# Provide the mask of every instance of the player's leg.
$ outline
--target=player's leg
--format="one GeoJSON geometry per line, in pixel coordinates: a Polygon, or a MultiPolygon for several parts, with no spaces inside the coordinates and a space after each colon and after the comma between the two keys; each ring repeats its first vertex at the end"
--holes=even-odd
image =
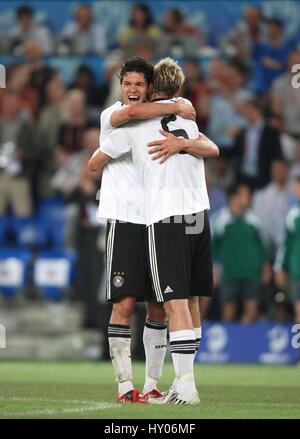
{"type": "Polygon", "coordinates": [[[108,335],[110,354],[117,382],[118,382],[118,395],[125,395],[134,389],[132,381],[131,347],[131,337],[130,320],[134,312],[136,300],[134,297],[124,297],[113,304],[111,317],[109,322],[108,331],[108,335]]]}
{"type": "Polygon", "coordinates": [[[227,302],[222,303],[221,309],[222,319],[223,321],[227,322],[231,322],[235,320],[237,311],[237,305],[236,301],[225,301],[227,302]]]}
{"type": "Polygon", "coordinates": [[[296,323],[300,323],[300,280],[293,280],[292,283],[291,288],[292,286],[292,292],[294,311],[294,320],[296,323]]]}
{"type": "Polygon", "coordinates": [[[212,297],[205,297],[200,296],[199,299],[199,304],[201,312],[201,320],[204,320],[207,316],[209,312],[212,302],[212,297]]]}
{"type": "Polygon", "coordinates": [[[1,216],[5,215],[8,202],[9,186],[10,177],[4,172],[0,172],[0,216],[1,216]]]}
{"type": "Polygon", "coordinates": [[[294,302],[294,314],[295,314],[294,318],[296,323],[300,323],[300,299],[294,302]]]}
{"type": "Polygon", "coordinates": [[[11,205],[14,212],[17,216],[22,217],[29,217],[32,213],[32,203],[31,199],[30,186],[29,182],[26,177],[16,177],[11,179],[9,187],[9,196],[11,205]]]}
{"type": "Polygon", "coordinates": [[[175,378],[173,385],[175,391],[172,400],[172,392],[169,393],[167,402],[175,402],[178,400],[182,400],[189,401],[194,399],[197,394],[193,371],[195,350],[195,336],[192,318],[190,313],[188,299],[176,299],[165,302],[164,305],[169,324],[170,349],[175,373],[175,378]]]}
{"type": "Polygon", "coordinates": [[[231,322],[236,319],[237,311],[237,306],[239,294],[239,282],[225,282],[220,285],[220,294],[221,312],[222,320],[226,322],[231,322]]]}
{"type": "Polygon", "coordinates": [[[260,283],[252,280],[251,282],[245,282],[241,283],[242,296],[243,300],[243,313],[241,319],[242,323],[250,323],[258,319],[259,315],[259,305],[260,283]]]}
{"type": "Polygon", "coordinates": [[[113,307],[108,329],[108,336],[110,353],[118,387],[118,400],[121,402],[143,402],[138,391],[134,389],[132,381],[131,346],[131,334],[130,323],[131,317],[134,311],[136,300],[142,300],[143,296],[139,275],[141,271],[139,263],[142,251],[140,247],[141,235],[140,237],[141,230],[139,226],[134,224],[113,221],[108,223],[107,230],[106,257],[107,255],[107,289],[106,294],[107,300],[113,302],[113,307]]]}
{"type": "Polygon", "coordinates": [[[241,318],[241,322],[247,324],[257,320],[259,316],[259,307],[258,300],[256,299],[249,299],[245,301],[243,308],[243,314],[241,318]]]}
{"type": "Polygon", "coordinates": [[[147,302],[146,306],[147,310],[147,315],[143,335],[143,340],[146,360],[145,377],[145,382],[143,390],[144,396],[151,397],[158,397],[162,396],[161,392],[158,390],[157,383],[162,375],[163,367],[167,346],[167,326],[166,315],[162,304],[154,302],[147,302]]]}
{"type": "Polygon", "coordinates": [[[212,258],[211,237],[209,221],[207,211],[197,213],[194,217],[194,233],[189,235],[189,246],[193,249],[191,267],[192,267],[191,282],[189,305],[194,327],[196,342],[196,348],[195,357],[199,348],[202,335],[201,320],[202,309],[201,302],[210,300],[213,295],[213,265],[212,258]]]}
{"type": "Polygon", "coordinates": [[[193,324],[194,331],[195,335],[195,357],[199,348],[202,336],[201,319],[199,296],[194,296],[189,299],[189,308],[193,324]]]}
{"type": "Polygon", "coordinates": [[[151,273],[156,301],[160,303],[163,302],[168,321],[170,342],[170,347],[176,379],[164,403],[190,403],[199,401],[194,379],[193,368],[195,345],[195,336],[193,324],[188,305],[190,274],[190,268],[188,254],[188,249],[186,245],[185,231],[183,222],[177,222],[174,217],[169,223],[163,222],[156,223],[148,227],[148,245],[151,273]]]}

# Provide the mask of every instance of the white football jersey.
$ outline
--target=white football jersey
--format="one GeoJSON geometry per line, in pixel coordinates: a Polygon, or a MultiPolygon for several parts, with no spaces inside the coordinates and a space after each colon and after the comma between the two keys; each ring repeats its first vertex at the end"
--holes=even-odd
{"type": "MultiPolygon", "coordinates": [[[[178,116],[173,115],[140,122],[131,123],[112,131],[101,147],[102,151],[111,157],[116,159],[132,150],[133,161],[143,180],[146,192],[146,217],[148,225],[174,215],[187,215],[209,209],[209,202],[205,179],[203,159],[189,154],[176,154],[171,157],[163,164],[159,164],[159,160],[153,161],[147,145],[150,141],[163,138],[159,131],[161,129],[167,130],[179,137],[194,139],[198,138],[198,129],[196,123],[178,116]]],[[[161,103],[169,103],[173,100],[162,100],[161,103]]]]}
{"type": "MultiPolygon", "coordinates": [[[[145,209],[145,196],[143,183],[133,163],[131,151],[117,159],[109,161],[103,170],[100,194],[100,198],[98,216],[101,220],[103,218],[110,219],[115,219],[127,222],[141,224],[146,224],[145,209]]],[[[119,101],[114,104],[102,112],[101,117],[101,124],[100,145],[102,145],[109,134],[116,129],[110,125],[110,119],[113,112],[123,105],[119,101]]]]}

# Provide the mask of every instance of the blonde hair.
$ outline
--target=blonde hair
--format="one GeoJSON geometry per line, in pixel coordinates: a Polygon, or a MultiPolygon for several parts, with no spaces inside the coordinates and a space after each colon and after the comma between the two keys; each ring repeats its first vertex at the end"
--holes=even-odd
{"type": "Polygon", "coordinates": [[[185,79],[184,73],[178,63],[172,59],[168,57],[168,58],[163,59],[155,65],[154,70],[153,88],[155,93],[163,93],[169,98],[173,97],[178,91],[183,84],[185,79]]]}

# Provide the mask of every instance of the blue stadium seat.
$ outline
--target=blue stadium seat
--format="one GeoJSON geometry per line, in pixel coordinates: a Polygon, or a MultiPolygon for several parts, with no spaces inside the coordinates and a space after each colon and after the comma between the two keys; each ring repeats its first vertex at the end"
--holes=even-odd
{"type": "Polygon", "coordinates": [[[53,197],[45,198],[41,200],[40,200],[39,204],[38,215],[44,217],[46,216],[55,219],[59,218],[64,215],[63,214],[63,209],[65,205],[65,202],[62,196],[54,196],[53,197]]]}
{"type": "Polygon", "coordinates": [[[67,250],[52,250],[50,251],[44,251],[39,253],[34,261],[33,272],[33,282],[35,287],[39,288],[43,295],[46,299],[55,300],[60,299],[68,288],[73,284],[75,276],[76,260],[76,256],[74,252],[67,250]]]}
{"type": "Polygon", "coordinates": [[[65,204],[64,199],[58,196],[42,200],[40,204],[37,216],[43,222],[48,224],[49,231],[50,247],[54,249],[59,249],[64,248],[65,234],[65,228],[67,221],[65,213],[65,204]]]}
{"type": "Polygon", "coordinates": [[[0,217],[0,246],[2,247],[6,245],[7,243],[7,238],[9,227],[9,221],[7,217],[0,217]]]}
{"type": "Polygon", "coordinates": [[[19,249],[15,249],[0,249],[0,292],[6,297],[11,297],[20,291],[26,286],[28,278],[30,262],[31,262],[31,253],[28,251],[19,249]]]}
{"type": "Polygon", "coordinates": [[[15,237],[15,245],[18,247],[28,249],[38,249],[45,248],[49,245],[50,237],[50,226],[48,222],[41,219],[37,217],[23,218],[14,217],[12,220],[12,227],[13,233],[15,237]]]}

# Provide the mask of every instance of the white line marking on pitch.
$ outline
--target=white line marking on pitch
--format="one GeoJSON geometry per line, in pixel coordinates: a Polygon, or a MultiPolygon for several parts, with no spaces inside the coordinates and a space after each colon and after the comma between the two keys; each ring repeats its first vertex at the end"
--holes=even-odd
{"type": "Polygon", "coordinates": [[[56,409],[47,409],[35,410],[20,412],[2,412],[2,414],[0,410],[0,415],[5,416],[23,416],[21,417],[40,415],[50,415],[68,413],[81,413],[89,411],[105,410],[120,407],[120,405],[115,403],[99,402],[91,401],[69,400],[46,399],[38,398],[17,397],[13,397],[9,398],[0,397],[0,400],[13,401],[36,402],[48,403],[49,402],[55,403],[70,404],[82,404],[83,407],[66,408],[56,409]]]}
{"type": "MultiPolygon", "coordinates": [[[[71,403],[78,404],[96,404],[101,403],[106,404],[106,403],[97,401],[87,400],[64,400],[56,399],[38,398],[18,397],[0,397],[0,400],[10,401],[14,401],[35,402],[43,402],[47,403],[48,402],[52,402],[56,403],[58,402],[68,404],[68,403],[73,404],[71,403]]],[[[112,404],[117,405],[114,403],[107,403],[108,404],[112,404]]]]}

